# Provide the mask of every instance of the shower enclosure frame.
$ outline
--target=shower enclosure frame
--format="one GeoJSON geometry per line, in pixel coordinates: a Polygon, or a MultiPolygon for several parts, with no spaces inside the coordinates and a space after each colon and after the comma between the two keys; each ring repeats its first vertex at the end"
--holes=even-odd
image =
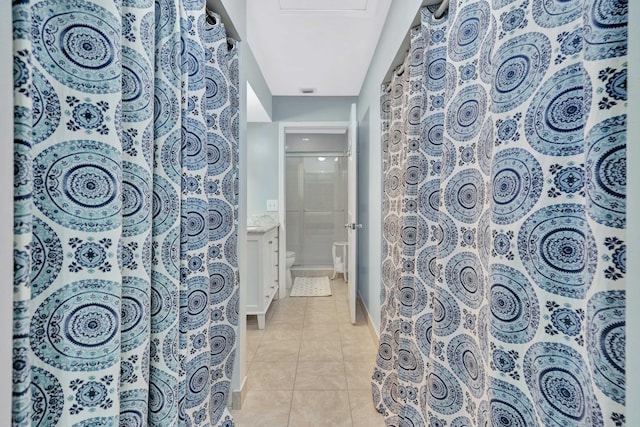
{"type": "Polygon", "coordinates": [[[316,133],[320,134],[339,133],[345,133],[349,131],[350,126],[350,122],[346,121],[328,121],[326,122],[280,122],[279,126],[278,161],[278,216],[280,227],[279,252],[279,281],[280,285],[279,294],[280,299],[286,297],[286,285],[282,286],[286,281],[286,268],[284,268],[286,260],[286,156],[286,133],[316,133]]]}
{"type": "MultiPolygon", "coordinates": [[[[288,251],[296,251],[296,265],[302,270],[331,270],[334,264],[331,249],[333,242],[346,240],[349,232],[343,227],[348,221],[348,156],[346,144],[344,151],[318,152],[286,152],[285,168],[286,210],[288,242],[286,242],[288,251]],[[318,181],[310,177],[311,173],[331,174],[331,178],[325,177],[324,185],[331,186],[331,196],[333,203],[331,207],[322,203],[316,203],[321,199],[328,202],[324,187],[310,190],[309,185],[319,185],[318,181]],[[318,217],[332,213],[332,226],[325,230],[327,234],[323,233],[310,235],[308,227],[318,226],[318,217]],[[297,191],[291,192],[293,184],[297,191]],[[324,173],[318,172],[323,169],[324,173]]],[[[348,135],[343,135],[346,141],[348,135]]],[[[330,226],[327,222],[323,226],[330,226]]]]}

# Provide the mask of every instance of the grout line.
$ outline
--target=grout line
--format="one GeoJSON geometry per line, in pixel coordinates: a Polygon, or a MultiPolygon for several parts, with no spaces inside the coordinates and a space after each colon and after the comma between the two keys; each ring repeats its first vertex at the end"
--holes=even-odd
{"type": "Polygon", "coordinates": [[[353,426],[353,417],[351,407],[351,397],[349,391],[349,384],[347,378],[347,373],[346,364],[347,363],[343,362],[343,366],[345,373],[345,380],[347,388],[347,400],[349,415],[351,422],[351,426],[353,426]]]}
{"type": "MultiPolygon", "coordinates": [[[[345,380],[347,388],[347,407],[349,412],[349,416],[351,421],[351,427],[354,423],[353,416],[351,404],[351,394],[349,391],[349,382],[347,376],[347,370],[345,356],[343,350],[343,343],[346,341],[342,335],[340,325],[345,322],[340,321],[338,325],[338,332],[340,340],[341,352],[343,352],[343,365],[345,373],[345,380]]],[[[357,311],[357,300],[356,302],[356,313],[357,311]]],[[[348,323],[350,324],[350,320],[348,323]]],[[[336,301],[337,304],[337,298],[336,301]]]]}
{"type": "MultiPolygon", "coordinates": [[[[346,325],[351,325],[349,319],[345,320],[338,316],[338,304],[343,302],[337,300],[346,297],[345,295],[336,296],[335,289],[332,289],[332,296],[330,297],[333,301],[328,310],[336,318],[337,333],[338,339],[333,333],[333,338],[323,339],[313,339],[313,341],[335,341],[339,342],[339,350],[342,357],[342,361],[309,361],[312,363],[325,362],[342,363],[343,370],[345,377],[345,389],[338,388],[334,389],[308,390],[300,390],[296,389],[296,380],[299,373],[300,362],[300,358],[302,343],[302,338],[304,335],[304,327],[313,325],[306,322],[307,316],[311,316],[312,310],[310,304],[311,298],[306,298],[304,304],[301,304],[303,313],[302,328],[300,336],[298,340],[300,344],[297,355],[295,371],[289,406],[287,425],[291,425],[292,419],[293,400],[296,392],[317,391],[329,392],[332,391],[345,391],[347,394],[347,408],[352,427],[354,422],[352,412],[350,391],[360,389],[350,389],[347,379],[347,368],[343,348],[343,343],[347,341],[354,341],[342,336],[341,329],[346,325]]],[[[259,337],[259,342],[254,355],[247,370],[248,370],[255,360],[255,356],[264,342],[264,333],[259,337]]],[[[279,309],[278,304],[274,308],[267,322],[267,326],[272,326],[271,321],[275,312],[279,309]]],[[[312,323],[319,325],[328,325],[328,321],[312,323]]],[[[345,283],[338,284],[333,281],[331,285],[341,286],[345,283]]],[[[363,307],[357,307],[358,310],[362,311],[363,307]]],[[[296,325],[300,322],[294,322],[296,325]]],[[[320,306],[326,310],[325,307],[320,306]]]]}
{"type": "Polygon", "coordinates": [[[291,399],[289,405],[289,409],[288,413],[289,415],[287,421],[287,426],[289,426],[291,422],[291,416],[295,391],[295,382],[297,375],[298,360],[297,362],[296,360],[296,372],[294,376],[294,380],[291,392],[291,399]]]}
{"type": "Polygon", "coordinates": [[[300,347],[298,351],[298,357],[296,361],[296,368],[293,383],[292,389],[291,400],[289,406],[289,414],[287,422],[287,426],[291,425],[291,419],[293,404],[296,392],[296,386],[295,386],[297,378],[300,359],[300,349],[302,345],[302,339],[304,332],[304,326],[307,312],[308,302],[308,298],[306,298],[304,305],[302,327],[300,338],[300,347]]]}

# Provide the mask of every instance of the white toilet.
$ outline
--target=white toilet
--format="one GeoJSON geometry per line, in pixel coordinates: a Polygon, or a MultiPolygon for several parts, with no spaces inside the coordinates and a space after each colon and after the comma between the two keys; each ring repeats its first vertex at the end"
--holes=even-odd
{"type": "Polygon", "coordinates": [[[292,283],[291,268],[295,262],[295,252],[291,251],[287,251],[286,254],[286,273],[287,275],[286,280],[286,284],[288,290],[292,287],[292,283]]]}

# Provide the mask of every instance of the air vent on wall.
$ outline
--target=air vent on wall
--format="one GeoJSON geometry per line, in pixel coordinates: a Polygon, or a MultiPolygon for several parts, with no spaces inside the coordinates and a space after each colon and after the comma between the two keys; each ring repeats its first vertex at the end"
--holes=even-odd
{"type": "Polygon", "coordinates": [[[316,89],[314,88],[301,88],[300,91],[303,94],[314,94],[316,91],[316,89]]]}

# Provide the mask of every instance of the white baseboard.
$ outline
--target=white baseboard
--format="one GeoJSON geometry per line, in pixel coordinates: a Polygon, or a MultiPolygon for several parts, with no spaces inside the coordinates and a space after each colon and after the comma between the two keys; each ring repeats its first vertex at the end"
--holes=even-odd
{"type": "Polygon", "coordinates": [[[376,346],[379,346],[380,341],[379,340],[379,331],[377,331],[371,318],[370,314],[366,308],[361,298],[358,296],[357,300],[359,304],[361,309],[365,315],[366,320],[369,331],[370,332],[376,346]]]}
{"type": "Polygon", "coordinates": [[[242,382],[240,390],[232,391],[230,408],[234,410],[238,410],[242,409],[242,406],[246,397],[247,391],[247,377],[245,376],[242,382]]]}

